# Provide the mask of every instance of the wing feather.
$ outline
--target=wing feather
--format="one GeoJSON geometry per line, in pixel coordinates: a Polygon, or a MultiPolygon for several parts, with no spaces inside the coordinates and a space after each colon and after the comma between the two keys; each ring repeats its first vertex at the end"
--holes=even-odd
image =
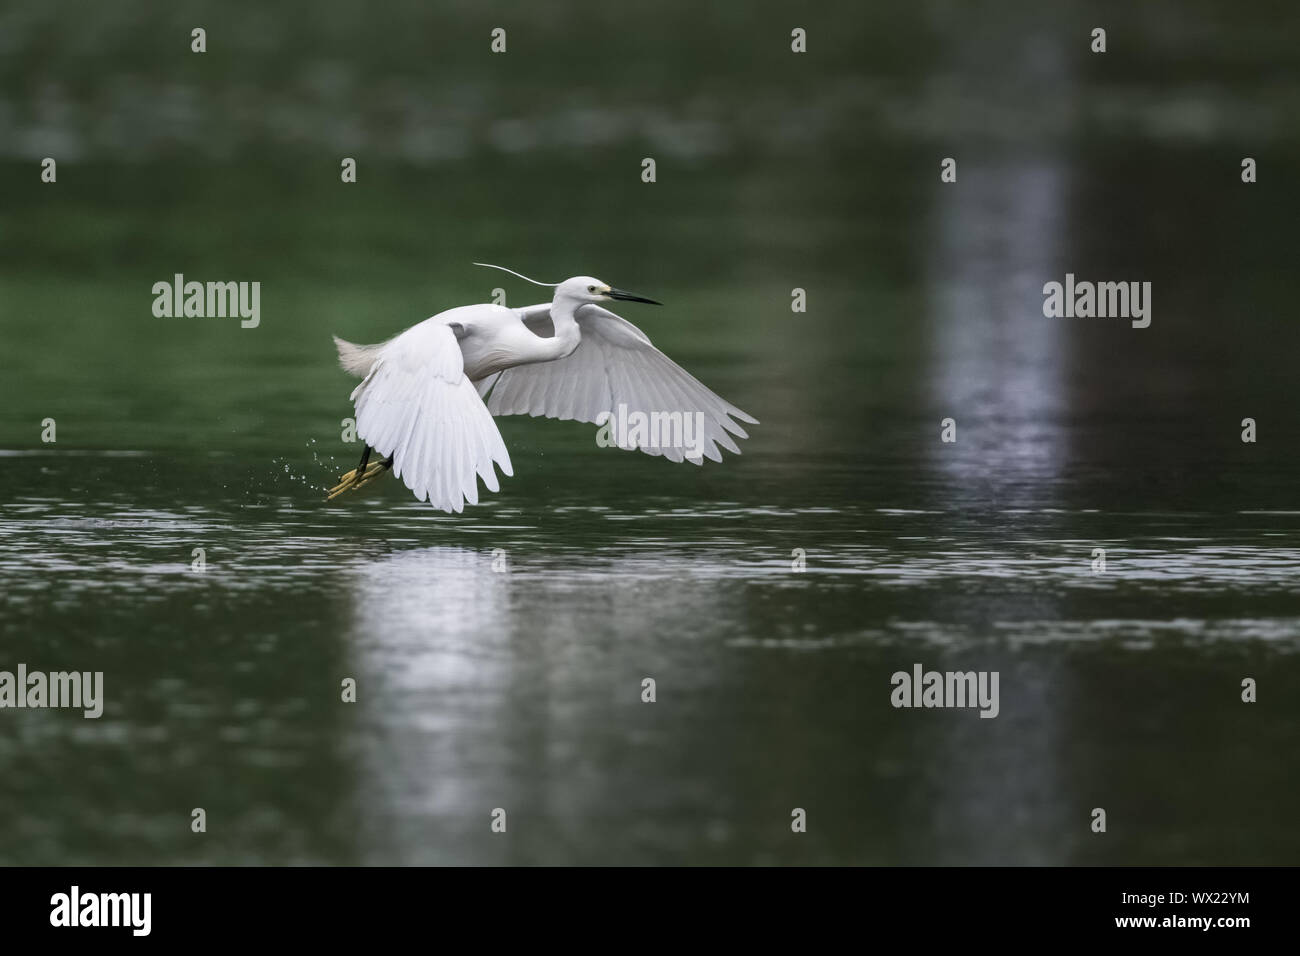
{"type": "Polygon", "coordinates": [[[500,490],[493,462],[508,476],[512,474],[512,464],[497,427],[474,385],[466,377],[457,334],[445,323],[427,321],[409,329],[383,346],[362,383],[351,393],[356,408],[357,434],[383,457],[393,457],[393,471],[417,497],[446,512],[461,512],[467,499],[472,505],[478,502],[477,478],[481,477],[490,492],[500,490]]]}
{"type": "MultiPolygon", "coordinates": [[[[582,334],[580,345],[565,359],[515,367],[490,376],[478,385],[478,394],[485,396],[488,410],[495,415],[521,414],[595,423],[605,414],[616,416],[622,405],[627,413],[682,415],[701,415],[691,423],[702,422],[698,447],[683,447],[684,430],[666,440],[651,427],[644,435],[634,432],[629,435],[641,451],[677,462],[687,460],[699,465],[704,457],[720,462],[723,449],[739,455],[740,449],[732,436],[743,439],[749,437],[740,422],[755,424],[757,420],[715,394],[654,346],[640,329],[613,313],[594,305],[583,305],[574,313],[582,334]]],[[[523,322],[538,332],[550,325],[549,303],[515,310],[523,322]]]]}

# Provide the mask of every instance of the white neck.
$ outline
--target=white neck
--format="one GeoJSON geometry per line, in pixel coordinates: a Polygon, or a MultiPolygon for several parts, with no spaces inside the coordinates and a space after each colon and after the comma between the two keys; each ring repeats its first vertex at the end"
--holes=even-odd
{"type": "Polygon", "coordinates": [[[576,308],[581,304],[567,297],[557,296],[553,301],[550,313],[555,332],[554,338],[542,340],[549,359],[559,359],[571,354],[577,347],[581,338],[581,333],[575,317],[576,308]]]}

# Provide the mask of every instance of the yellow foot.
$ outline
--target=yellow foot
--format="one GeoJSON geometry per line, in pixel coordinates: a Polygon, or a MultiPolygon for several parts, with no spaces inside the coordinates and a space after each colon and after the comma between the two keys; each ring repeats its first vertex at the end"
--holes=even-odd
{"type": "Polygon", "coordinates": [[[384,462],[372,462],[367,467],[365,471],[358,476],[358,470],[354,469],[343,476],[338,484],[328,491],[326,501],[332,500],[347,491],[359,489],[372,481],[389,468],[384,462]]]}

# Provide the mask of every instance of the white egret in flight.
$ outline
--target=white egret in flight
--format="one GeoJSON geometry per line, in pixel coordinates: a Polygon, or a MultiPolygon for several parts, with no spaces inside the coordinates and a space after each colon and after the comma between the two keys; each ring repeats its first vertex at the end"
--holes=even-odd
{"type": "Polygon", "coordinates": [[[656,348],[636,326],[598,305],[609,300],[661,304],[618,289],[585,275],[552,284],[537,282],[503,267],[474,263],[500,269],[534,284],[555,287],[552,302],[512,309],[490,303],[453,308],[428,318],[381,344],[359,345],[334,337],[343,369],[364,379],[352,393],[357,434],[365,444],[360,464],[327,493],[329,499],[368,483],[390,469],[421,499],[446,512],[461,512],[465,501],[478,504],[478,477],[491,492],[500,490],[493,463],[507,476],[513,475],[511,461],[492,416],[522,414],[598,424],[617,438],[610,443],[681,462],[721,461],[719,447],[740,454],[733,437],[749,437],[737,420],[754,424],[758,421],[719,397],[656,348]]]}

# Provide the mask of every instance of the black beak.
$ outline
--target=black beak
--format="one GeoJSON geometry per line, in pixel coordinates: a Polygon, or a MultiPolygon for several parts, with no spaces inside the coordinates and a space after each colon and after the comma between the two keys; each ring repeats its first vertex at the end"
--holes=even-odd
{"type": "Polygon", "coordinates": [[[610,288],[606,295],[614,300],[659,305],[663,304],[653,299],[640,296],[621,290],[614,288],[610,288]]]}

